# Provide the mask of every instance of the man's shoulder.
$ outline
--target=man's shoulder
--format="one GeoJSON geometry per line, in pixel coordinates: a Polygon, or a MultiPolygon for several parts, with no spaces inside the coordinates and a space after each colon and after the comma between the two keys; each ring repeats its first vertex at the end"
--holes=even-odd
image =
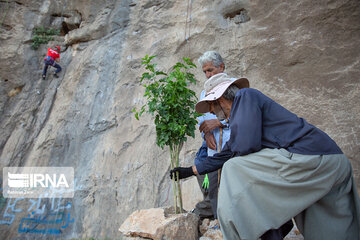
{"type": "Polygon", "coordinates": [[[242,88],[241,90],[240,88],[239,94],[254,95],[265,95],[258,90],[253,88],[242,88]]]}
{"type": "Polygon", "coordinates": [[[272,100],[260,91],[256,89],[252,88],[242,88],[244,89],[240,89],[236,95],[234,101],[238,101],[241,99],[245,100],[245,98],[247,102],[251,102],[255,103],[256,102],[261,105],[266,102],[270,102],[272,100]]]}

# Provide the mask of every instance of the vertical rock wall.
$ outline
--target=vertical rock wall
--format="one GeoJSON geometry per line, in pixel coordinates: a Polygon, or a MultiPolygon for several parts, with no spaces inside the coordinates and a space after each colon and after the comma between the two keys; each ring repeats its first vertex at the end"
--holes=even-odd
{"type": "MultiPolygon", "coordinates": [[[[184,56],[190,56],[197,64],[197,58],[206,50],[218,50],[225,59],[227,73],[232,76],[248,76],[251,85],[326,132],[337,142],[352,162],[356,179],[359,187],[360,117],[359,97],[360,41],[360,6],[357,0],[317,1],[223,1],[167,1],[105,0],[99,1],[63,0],[25,1],[1,1],[0,4],[0,109],[0,166],[69,166],[75,169],[76,192],[74,199],[0,199],[0,232],[9,239],[18,238],[120,238],[117,230],[126,217],[135,210],[172,204],[171,186],[168,179],[169,153],[155,146],[155,131],[151,116],[143,116],[140,121],[134,119],[130,109],[144,105],[143,89],[138,83],[143,70],[140,61],[145,54],[157,55],[158,66],[166,70],[184,56]],[[47,80],[41,81],[42,60],[48,47],[54,44],[62,45],[61,61],[62,71],[59,79],[53,78],[49,72],[47,80]],[[40,26],[58,28],[62,34],[36,51],[30,48],[33,27],[40,26]],[[31,225],[28,219],[62,212],[65,217],[53,225],[40,222],[31,225]]],[[[199,133],[185,144],[181,156],[184,165],[191,164],[201,141],[199,133]]],[[[199,83],[194,88],[199,94],[205,79],[199,67],[195,72],[199,83]]],[[[185,192],[192,192],[197,184],[186,184],[185,192]]],[[[187,201],[192,201],[195,197],[187,195],[187,201]]]]}

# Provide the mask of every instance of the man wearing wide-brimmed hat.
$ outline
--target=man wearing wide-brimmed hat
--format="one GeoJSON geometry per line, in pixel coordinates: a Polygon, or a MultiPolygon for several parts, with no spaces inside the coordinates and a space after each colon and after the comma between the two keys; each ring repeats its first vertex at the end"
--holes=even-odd
{"type": "MultiPolygon", "coordinates": [[[[200,132],[204,140],[196,155],[194,162],[195,165],[205,160],[207,156],[211,156],[221,151],[225,144],[230,138],[230,130],[228,124],[224,121],[219,121],[215,115],[210,113],[206,113],[197,118],[200,132]]],[[[203,193],[203,200],[197,203],[192,211],[194,213],[203,218],[212,218],[217,219],[218,186],[220,181],[219,174],[221,169],[207,174],[196,176],[202,193],[203,193]]],[[[225,64],[223,59],[219,53],[215,51],[208,51],[199,57],[198,61],[206,78],[207,79],[219,73],[223,73],[225,69],[225,64]]],[[[204,98],[206,92],[203,90],[200,95],[200,99],[204,98]]],[[[236,80],[234,77],[232,80],[236,80]]]]}
{"type": "Polygon", "coordinates": [[[257,90],[249,88],[247,78],[241,78],[233,82],[225,77],[220,77],[215,75],[205,83],[206,97],[197,103],[196,111],[200,113],[212,112],[220,119],[228,119],[231,131],[231,137],[221,152],[192,167],[184,168],[180,167],[172,170],[169,175],[173,178],[178,171],[180,179],[194,175],[207,173],[223,167],[219,194],[218,211],[218,217],[224,239],[269,239],[265,236],[269,229],[277,229],[294,217],[297,225],[305,239],[360,239],[360,202],[353,177],[351,163],[337,145],[327,134],[300,118],[257,90]]]}

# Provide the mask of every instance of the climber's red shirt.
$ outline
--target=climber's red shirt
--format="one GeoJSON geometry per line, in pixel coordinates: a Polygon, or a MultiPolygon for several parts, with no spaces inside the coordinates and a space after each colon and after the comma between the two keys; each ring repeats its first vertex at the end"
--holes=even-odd
{"type": "Polygon", "coordinates": [[[55,50],[51,48],[49,48],[47,54],[47,56],[49,56],[53,58],[55,60],[58,58],[60,58],[60,54],[55,50]]]}

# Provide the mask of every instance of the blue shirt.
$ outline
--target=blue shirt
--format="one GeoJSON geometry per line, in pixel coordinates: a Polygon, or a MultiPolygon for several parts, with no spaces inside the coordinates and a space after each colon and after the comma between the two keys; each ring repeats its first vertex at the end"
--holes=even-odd
{"type": "MultiPolygon", "coordinates": [[[[207,152],[208,156],[212,156],[216,153],[219,152],[219,146],[220,132],[220,128],[218,127],[213,130],[212,131],[213,134],[216,141],[217,146],[217,150],[214,150],[210,148],[207,148],[207,152]]],[[[223,149],[225,145],[225,144],[230,138],[230,129],[227,122],[225,121],[221,121],[221,122],[224,126],[222,132],[222,144],[221,149],[223,149]]],[[[197,118],[199,127],[205,120],[217,119],[216,115],[210,113],[206,113],[201,116],[197,118]]],[[[204,98],[205,96],[205,91],[202,91],[200,96],[200,100],[204,98]]],[[[204,135],[202,132],[202,136],[204,137],[204,135]]]]}
{"type": "Polygon", "coordinates": [[[229,159],[236,156],[242,156],[259,151],[264,148],[283,148],[290,152],[307,155],[315,155],[342,154],[341,150],[331,138],[324,132],[300,118],[257,90],[249,88],[245,88],[238,91],[232,105],[230,116],[230,123],[231,135],[222,152],[210,157],[195,166],[200,175],[221,168],[224,163],[229,159]]]}

